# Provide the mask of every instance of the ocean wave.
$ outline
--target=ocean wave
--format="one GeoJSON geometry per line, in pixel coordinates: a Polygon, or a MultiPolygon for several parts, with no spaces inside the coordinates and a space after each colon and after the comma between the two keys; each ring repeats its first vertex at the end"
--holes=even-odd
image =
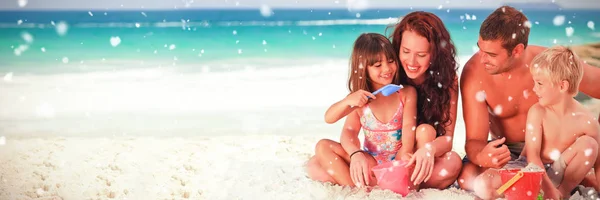
{"type": "MultiPolygon", "coordinates": [[[[346,25],[386,25],[393,24],[398,22],[398,18],[393,18],[372,19],[347,19],[325,20],[286,21],[218,21],[214,22],[206,21],[187,21],[183,20],[179,21],[159,22],[152,23],[146,22],[117,22],[95,23],[80,23],[72,24],[73,27],[86,28],[129,28],[152,27],[164,28],[179,27],[198,27],[221,26],[323,26],[346,25]]],[[[0,23],[0,28],[53,28],[54,25],[47,23],[0,23]]]]}

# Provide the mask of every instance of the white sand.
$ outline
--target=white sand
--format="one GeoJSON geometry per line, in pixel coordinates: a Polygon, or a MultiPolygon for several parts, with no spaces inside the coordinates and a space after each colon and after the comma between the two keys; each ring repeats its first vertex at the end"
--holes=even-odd
{"type": "MultiPolygon", "coordinates": [[[[0,199],[171,199],[396,199],[400,197],[389,191],[375,190],[369,193],[316,182],[307,178],[303,165],[313,153],[314,145],[321,137],[315,136],[219,136],[200,138],[164,138],[146,137],[124,138],[40,138],[28,139],[6,138],[6,144],[0,147],[0,199]]],[[[409,195],[406,199],[474,199],[471,195],[463,191],[452,189],[444,191],[429,189],[409,195]]]]}

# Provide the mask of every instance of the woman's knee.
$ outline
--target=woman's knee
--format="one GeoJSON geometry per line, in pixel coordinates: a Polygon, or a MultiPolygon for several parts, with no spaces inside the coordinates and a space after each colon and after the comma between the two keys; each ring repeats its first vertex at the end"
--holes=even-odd
{"type": "Polygon", "coordinates": [[[436,130],[431,125],[427,124],[422,124],[418,126],[416,130],[416,139],[417,145],[420,149],[420,146],[428,142],[429,142],[433,141],[436,137],[436,130]]]}

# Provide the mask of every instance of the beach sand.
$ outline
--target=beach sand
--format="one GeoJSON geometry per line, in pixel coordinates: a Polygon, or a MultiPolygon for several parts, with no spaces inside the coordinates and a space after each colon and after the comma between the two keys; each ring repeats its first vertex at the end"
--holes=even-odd
{"type": "MultiPolygon", "coordinates": [[[[401,197],[391,192],[375,189],[369,193],[364,190],[345,188],[317,182],[307,178],[303,165],[313,153],[314,145],[321,137],[291,136],[223,136],[221,137],[186,138],[129,137],[99,138],[56,137],[52,138],[8,138],[5,145],[0,147],[0,199],[395,199],[401,197]]],[[[408,195],[405,199],[474,199],[469,193],[457,189],[439,190],[428,189],[408,195]]]]}

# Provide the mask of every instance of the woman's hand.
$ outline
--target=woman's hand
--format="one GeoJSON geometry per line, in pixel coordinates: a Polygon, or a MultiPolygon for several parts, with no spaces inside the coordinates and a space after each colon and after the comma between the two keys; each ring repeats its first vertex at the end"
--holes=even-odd
{"type": "Polygon", "coordinates": [[[367,91],[363,90],[359,90],[355,92],[354,92],[347,96],[344,100],[346,103],[348,105],[352,107],[362,107],[366,104],[367,104],[369,100],[369,96],[372,99],[376,99],[375,95],[367,91]]]}
{"type": "Polygon", "coordinates": [[[369,167],[367,160],[368,159],[364,152],[360,152],[355,154],[351,157],[350,168],[349,167],[351,177],[353,181],[357,187],[368,186],[370,182],[369,178],[371,173],[369,167]]]}
{"type": "Polygon", "coordinates": [[[427,148],[428,144],[426,146],[419,149],[414,153],[406,165],[407,167],[415,164],[413,172],[410,181],[412,181],[414,185],[418,185],[424,182],[428,181],[431,176],[434,166],[434,156],[435,154],[431,148],[427,148]]]}

